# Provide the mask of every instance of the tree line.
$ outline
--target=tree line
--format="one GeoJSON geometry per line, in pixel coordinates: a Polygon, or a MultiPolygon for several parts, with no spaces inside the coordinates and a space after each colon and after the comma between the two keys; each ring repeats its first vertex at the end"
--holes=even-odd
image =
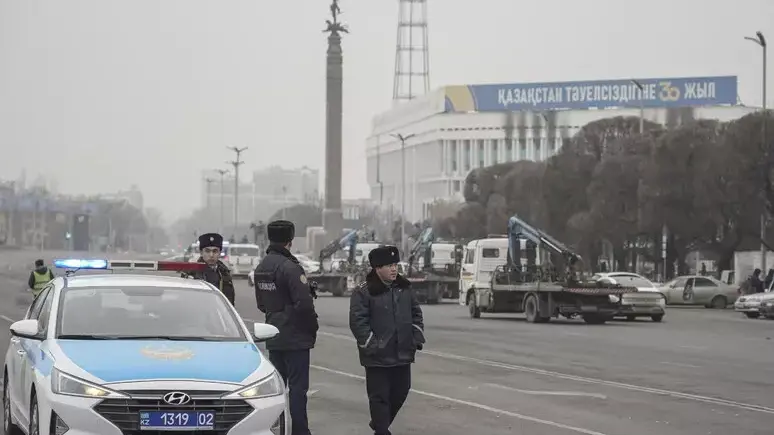
{"type": "MultiPolygon", "coordinates": [[[[679,267],[666,273],[686,273],[686,254],[699,249],[715,257],[720,269],[729,269],[734,253],[744,243],[760,243],[760,215],[774,213],[774,153],[762,136],[763,113],[754,113],[730,122],[698,119],[670,128],[646,121],[640,134],[640,119],[636,117],[614,117],[591,122],[565,141],[558,153],[544,162],[524,161],[510,162],[474,170],[466,177],[464,191],[465,202],[455,215],[432,222],[436,233],[444,237],[467,240],[505,233],[508,218],[515,214],[573,247],[586,258],[599,258],[606,243],[614,253],[609,266],[615,270],[631,270],[638,258],[660,265],[662,256],[662,228],[667,227],[667,261],[679,267]]],[[[774,130],[774,120],[770,113],[766,116],[770,131],[774,130]]],[[[763,242],[770,246],[774,237],[763,242]]]]}

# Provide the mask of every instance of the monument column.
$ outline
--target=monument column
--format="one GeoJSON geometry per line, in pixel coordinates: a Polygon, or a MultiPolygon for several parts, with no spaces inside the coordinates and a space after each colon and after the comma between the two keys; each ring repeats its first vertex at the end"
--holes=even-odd
{"type": "Polygon", "coordinates": [[[329,33],[326,60],[326,152],[325,200],[323,214],[323,226],[326,232],[326,240],[332,240],[340,235],[344,227],[342,207],[342,124],[343,102],[343,59],[341,43],[341,33],[349,33],[347,27],[338,21],[338,16],[341,12],[337,0],[333,0],[330,6],[332,20],[326,20],[327,27],[324,32],[329,33]]]}

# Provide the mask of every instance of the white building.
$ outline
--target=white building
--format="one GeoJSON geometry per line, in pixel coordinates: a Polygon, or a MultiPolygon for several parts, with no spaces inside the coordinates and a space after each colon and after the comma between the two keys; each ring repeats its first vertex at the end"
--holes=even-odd
{"type": "MultiPolygon", "coordinates": [[[[277,211],[286,206],[303,203],[315,203],[319,201],[319,170],[304,167],[297,169],[285,169],[278,167],[271,167],[263,170],[255,171],[251,174],[240,174],[239,197],[239,224],[244,225],[261,220],[267,220],[277,211]]],[[[233,175],[228,174],[223,176],[221,186],[221,175],[216,171],[202,171],[201,206],[212,210],[218,219],[222,203],[224,225],[228,227],[233,226],[235,185],[233,175]]]]}
{"type": "Polygon", "coordinates": [[[447,86],[378,115],[373,119],[372,132],[366,143],[367,173],[372,199],[384,207],[401,212],[401,170],[405,167],[405,211],[412,222],[427,218],[430,204],[439,199],[461,201],[465,178],[472,169],[510,161],[527,160],[542,161],[554,155],[562,145],[564,139],[571,137],[585,125],[599,119],[620,116],[641,116],[650,121],[672,126],[698,118],[726,121],[738,118],[756,109],[737,105],[736,77],[705,77],[699,78],[624,80],[601,82],[498,85],[447,86]],[[406,138],[404,154],[397,134],[406,138]]]}

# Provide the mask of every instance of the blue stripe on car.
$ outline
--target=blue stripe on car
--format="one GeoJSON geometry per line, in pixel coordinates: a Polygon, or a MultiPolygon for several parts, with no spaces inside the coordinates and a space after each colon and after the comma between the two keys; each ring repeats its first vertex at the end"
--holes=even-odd
{"type": "Polygon", "coordinates": [[[218,382],[240,383],[257,370],[261,363],[261,353],[253,343],[242,342],[165,341],[155,340],[56,340],[62,351],[73,363],[89,373],[107,383],[161,379],[178,380],[196,380],[218,382]]]}

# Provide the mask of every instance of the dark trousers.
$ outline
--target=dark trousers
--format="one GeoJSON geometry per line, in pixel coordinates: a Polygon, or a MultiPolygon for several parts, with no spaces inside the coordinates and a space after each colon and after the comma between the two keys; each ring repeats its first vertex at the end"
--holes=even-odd
{"type": "Polygon", "coordinates": [[[366,388],[369,401],[371,420],[370,425],[376,435],[390,435],[389,428],[407,398],[411,385],[411,369],[410,365],[393,367],[366,367],[366,388]]]}
{"type": "Polygon", "coordinates": [[[287,435],[310,435],[308,424],[307,409],[307,394],[309,387],[310,355],[310,350],[279,351],[269,350],[269,358],[287,385],[289,390],[289,408],[292,421],[292,433],[287,435]]]}

